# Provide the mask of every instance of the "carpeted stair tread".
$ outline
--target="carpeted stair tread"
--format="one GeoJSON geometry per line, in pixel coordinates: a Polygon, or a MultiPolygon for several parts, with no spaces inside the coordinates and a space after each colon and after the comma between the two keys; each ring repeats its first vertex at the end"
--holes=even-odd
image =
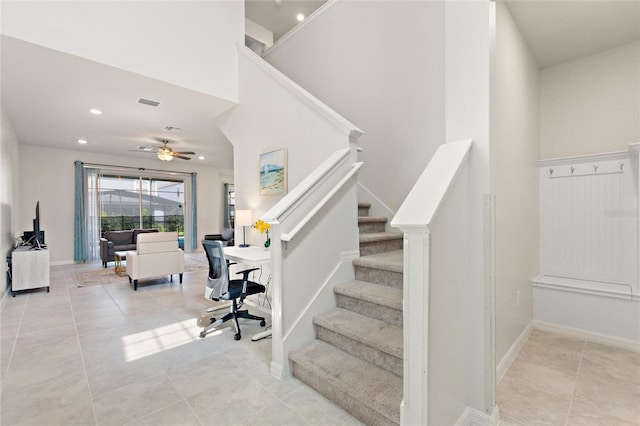
{"type": "Polygon", "coordinates": [[[360,257],[353,260],[353,265],[358,266],[372,268],[401,273],[403,272],[403,250],[396,250],[392,251],[369,255],[360,257]]]}
{"type": "Polygon", "coordinates": [[[403,238],[403,233],[379,232],[374,232],[376,233],[360,234],[359,239],[360,243],[368,243],[381,241],[402,240],[403,238]]]}
{"type": "MultiPolygon", "coordinates": [[[[385,418],[388,424],[400,424],[400,406],[402,398],[403,385],[401,378],[391,373],[359,359],[331,345],[315,340],[310,344],[298,350],[290,352],[289,358],[294,364],[294,375],[298,366],[306,370],[321,382],[328,384],[337,390],[334,395],[324,395],[329,399],[344,407],[339,395],[347,395],[369,410],[385,418]]],[[[351,413],[358,418],[369,417],[356,413],[351,413]]]]}
{"type": "Polygon", "coordinates": [[[361,223],[386,223],[389,219],[385,217],[369,216],[359,216],[358,218],[358,222],[361,223]]]}
{"type": "Polygon", "coordinates": [[[342,295],[398,310],[403,310],[403,293],[401,289],[391,287],[357,280],[342,283],[335,286],[334,290],[336,294],[342,295]]]}
{"type": "Polygon", "coordinates": [[[367,209],[371,207],[371,203],[365,202],[358,202],[358,208],[367,208],[367,209]]]}
{"type": "Polygon", "coordinates": [[[375,349],[397,358],[402,358],[403,334],[402,328],[390,324],[376,319],[372,318],[341,308],[336,308],[326,313],[314,317],[313,322],[317,325],[356,341],[375,349]]]}

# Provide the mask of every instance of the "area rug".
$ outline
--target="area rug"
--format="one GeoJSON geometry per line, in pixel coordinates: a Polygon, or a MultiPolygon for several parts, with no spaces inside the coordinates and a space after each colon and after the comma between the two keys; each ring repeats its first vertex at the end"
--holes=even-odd
{"type": "MultiPolygon", "coordinates": [[[[124,283],[128,283],[128,277],[125,272],[122,277],[115,273],[114,265],[109,267],[88,271],[77,272],[73,274],[78,287],[83,287],[100,285],[124,283]]],[[[208,269],[208,264],[206,258],[202,253],[198,256],[193,255],[189,256],[185,256],[185,272],[189,272],[197,270],[208,269]]],[[[126,267],[126,262],[123,263],[126,267]]]]}

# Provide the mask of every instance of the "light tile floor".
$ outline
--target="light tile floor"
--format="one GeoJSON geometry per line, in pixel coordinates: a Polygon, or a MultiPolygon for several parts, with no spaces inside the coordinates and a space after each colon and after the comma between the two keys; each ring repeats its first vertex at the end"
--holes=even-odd
{"type": "Polygon", "coordinates": [[[522,349],[497,387],[497,400],[503,425],[557,425],[640,426],[640,353],[610,347],[573,337],[538,330],[534,330],[522,349]]]}
{"type": "Polygon", "coordinates": [[[20,293],[14,298],[9,295],[2,299],[0,319],[0,377],[1,385],[0,424],[5,425],[331,425],[357,425],[361,424],[310,388],[295,379],[280,382],[269,374],[271,340],[251,341],[250,337],[263,329],[255,321],[241,323],[243,337],[240,342],[233,339],[233,330],[230,326],[201,340],[195,318],[213,304],[203,298],[207,270],[185,272],[183,285],[163,279],[141,286],[136,293],[129,284],[111,284],[79,288],[73,277],[74,272],[101,268],[97,264],[56,266],[51,268],[51,290],[20,293]]]}
{"type": "MultiPolygon", "coordinates": [[[[73,277],[74,272],[101,268],[100,264],[52,266],[50,294],[40,290],[2,299],[0,318],[0,424],[5,425],[311,425],[354,425],[361,424],[313,390],[295,379],[281,382],[269,375],[271,340],[252,342],[249,337],[262,329],[254,322],[243,322],[243,340],[234,342],[232,327],[200,340],[195,318],[212,303],[203,298],[206,269],[185,273],[183,286],[165,279],[141,286],[136,293],[128,283],[78,288],[73,277]]],[[[503,425],[640,425],[640,354],[608,347],[572,337],[535,330],[497,387],[497,397],[503,425]]]]}

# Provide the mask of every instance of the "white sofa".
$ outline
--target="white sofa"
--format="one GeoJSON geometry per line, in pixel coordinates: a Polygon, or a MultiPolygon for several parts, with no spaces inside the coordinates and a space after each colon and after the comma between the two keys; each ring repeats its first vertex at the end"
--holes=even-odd
{"type": "Polygon", "coordinates": [[[177,232],[159,232],[138,235],[136,246],[136,251],[127,251],[126,256],[127,267],[126,268],[130,284],[132,281],[137,292],[138,279],[152,278],[169,275],[173,278],[173,274],[179,274],[180,281],[181,285],[184,271],[184,252],[178,247],[178,237],[177,232]]]}

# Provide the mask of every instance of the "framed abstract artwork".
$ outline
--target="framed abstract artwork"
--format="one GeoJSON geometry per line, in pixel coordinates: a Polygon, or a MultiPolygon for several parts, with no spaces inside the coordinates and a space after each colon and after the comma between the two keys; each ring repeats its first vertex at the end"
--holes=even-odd
{"type": "Polygon", "coordinates": [[[261,154],[259,159],[260,181],[260,186],[259,195],[285,195],[287,191],[287,153],[286,149],[281,149],[261,154]]]}

